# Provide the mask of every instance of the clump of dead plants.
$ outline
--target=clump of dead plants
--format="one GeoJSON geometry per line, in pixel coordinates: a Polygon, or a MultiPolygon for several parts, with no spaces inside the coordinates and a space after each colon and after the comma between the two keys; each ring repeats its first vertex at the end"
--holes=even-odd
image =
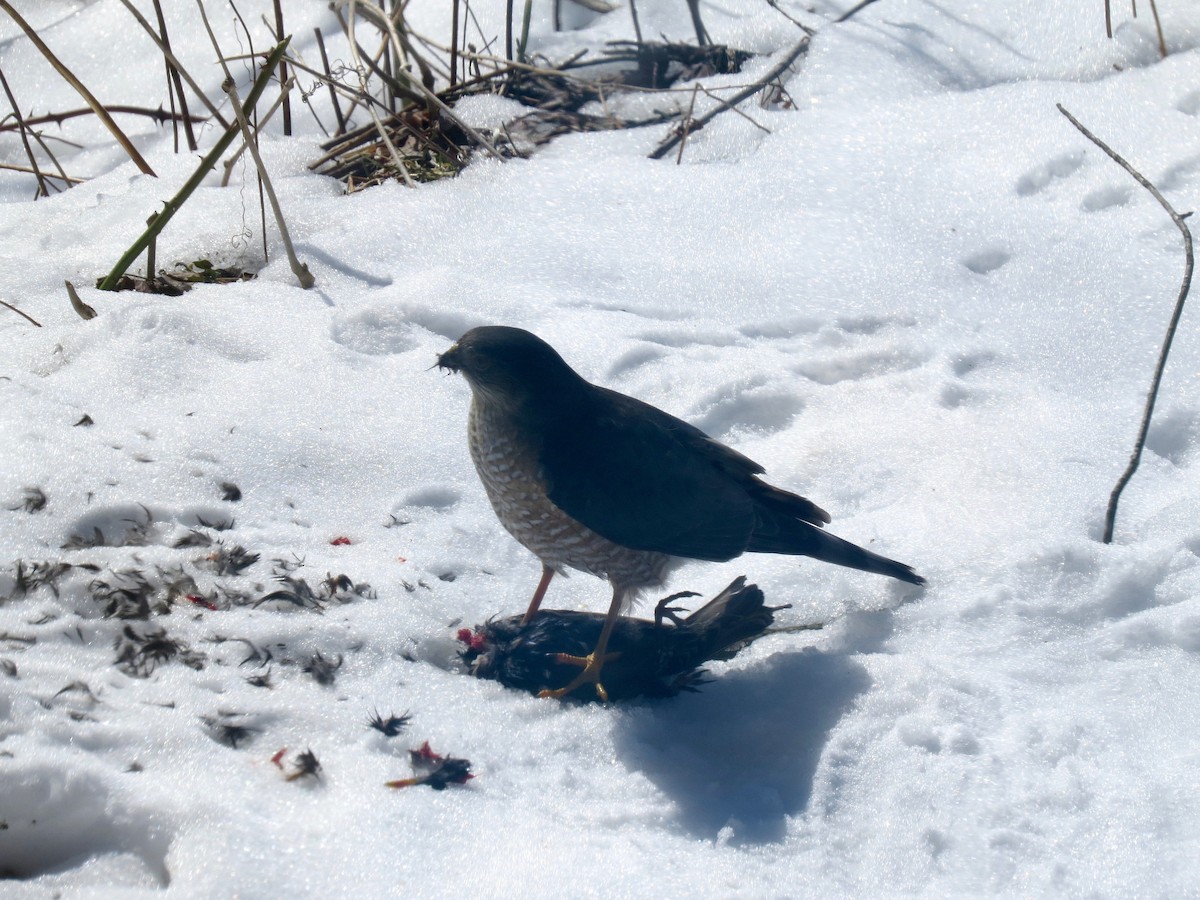
{"type": "MultiPolygon", "coordinates": [[[[308,57],[285,30],[282,0],[272,0],[271,47],[258,48],[235,2],[239,52],[231,55],[217,43],[203,0],[196,0],[198,22],[207,32],[226,76],[221,97],[209,97],[174,54],[160,0],[152,0],[153,23],[129,0],[121,0],[135,22],[160,50],[167,102],[160,109],[102,105],[6,0],[0,0],[0,11],[7,14],[85,102],[83,108],[25,115],[8,82],[0,82],[13,112],[0,120],[0,133],[19,137],[28,165],[14,167],[33,175],[38,197],[66,189],[82,180],[69,174],[51,148],[58,136],[50,132],[81,115],[98,117],[144,173],[155,174],[116,122],[117,117],[147,117],[172,130],[176,152],[203,153],[193,174],[147,221],[147,227],[96,286],[103,291],[128,290],[178,295],[196,284],[226,283],[253,277],[246,267],[209,265],[202,260],[161,271],[155,261],[156,238],[220,162],[224,185],[244,152],[253,157],[258,179],[263,259],[267,257],[266,210],[270,205],[284,250],[300,285],[310,287],[314,279],[293,251],[283,213],[257,149],[258,135],[277,117],[285,135],[293,134],[293,106],[302,102],[327,137],[311,169],[342,181],[348,193],[391,180],[413,185],[453,176],[478,155],[499,159],[524,156],[563,134],[664,125],[667,130],[654,156],[683,145],[709,119],[761,91],[769,102],[788,104],[781,80],[784,70],[806,50],[813,31],[790,17],[803,33],[784,61],[749,85],[702,86],[703,79],[738,74],[752,54],[711,42],[696,2],[689,1],[697,43],[644,39],[634,2],[628,3],[636,36],[554,60],[528,52],[531,3],[508,2],[504,36],[486,33],[471,9],[471,0],[451,0],[452,26],[447,41],[413,31],[400,0],[333,0],[340,33],[315,32],[308,57]],[[528,110],[486,135],[457,111],[463,100],[482,95],[509,98],[528,110]],[[199,145],[200,125],[216,136],[206,152],[199,145]],[[627,102],[650,92],[662,101],[627,102]],[[143,275],[131,270],[144,255],[143,275]]],[[[96,314],[68,284],[72,306],[86,319],[96,314]]],[[[616,8],[596,0],[584,3],[600,13],[616,8]]],[[[762,0],[785,16],[776,0],[762,0]]]]}

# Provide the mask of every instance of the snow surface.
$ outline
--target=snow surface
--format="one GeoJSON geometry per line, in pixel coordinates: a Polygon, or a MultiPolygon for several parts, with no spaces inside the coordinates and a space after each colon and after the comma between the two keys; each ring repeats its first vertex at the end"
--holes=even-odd
{"type": "MultiPolygon", "coordinates": [[[[1183,1],[1159,3],[1171,56],[1159,62],[1152,24],[1117,3],[1112,41],[1097,2],[883,0],[836,26],[843,3],[778,4],[820,32],[786,83],[796,108],[744,106],[758,125],[729,113],[689,137],[682,163],[646,159],[666,129],[569,136],[522,162],[477,161],[458,178],[412,189],[390,184],[351,196],[307,170],[322,134],[303,108],[297,138],[266,137],[263,148],[300,253],[318,280],[311,292],[297,288],[272,227],[270,262],[255,281],[166,298],[92,288],[196,164],[147,119],[121,119],[159,174],[143,177],[93,120],[70,120],[63,164],[88,182],[34,203],[30,176],[0,172],[0,296],[43,323],[40,329],[0,307],[0,663],[0,863],[3,897],[556,896],[1195,896],[1200,882],[1200,748],[1200,312],[1185,311],[1141,468],[1124,496],[1113,545],[1099,543],[1105,501],[1127,459],[1183,265],[1179,234],[1157,203],[1055,111],[1060,101],[1155,181],[1180,212],[1197,207],[1200,167],[1200,9],[1183,1]],[[671,585],[712,594],[741,573],[762,586],[785,626],[825,621],[824,631],[774,634],[714,672],[702,693],[605,709],[533,699],[466,676],[457,663],[455,627],[524,608],[539,567],[496,523],[465,452],[466,384],[430,366],[469,326],[513,323],[541,334],[587,377],[680,414],[764,464],[773,480],[830,510],[834,532],[913,565],[930,580],[924,591],[802,559],[759,556],[682,568],[671,585]],[[304,562],[293,574],[316,586],[331,573],[373,587],[314,611],[283,602],[206,609],[181,600],[149,622],[105,618],[92,581],[182,567],[201,590],[273,591],[272,559],[304,562]],[[204,657],[196,670],[175,659],[138,678],[114,666],[124,629],[160,628],[204,657]],[[408,751],[423,743],[471,761],[475,780],[443,791],[383,786],[411,774],[408,751]],[[204,548],[172,546],[192,530],[262,555],[242,576],[217,576],[204,548]],[[17,561],[95,565],[20,597],[17,561]],[[269,688],[248,683],[243,640],[273,651],[269,688]],[[405,733],[390,739],[364,725],[373,712],[412,714],[405,733]],[[322,776],[287,781],[297,753],[312,748],[322,776]],[[85,323],[67,305],[66,278],[100,314],[85,323]],[[340,666],[326,686],[302,670],[316,653],[340,666]],[[252,729],[234,748],[218,741],[223,723],[252,729]],[[33,487],[48,498],[40,512],[23,507],[33,487]],[[222,501],[221,482],[238,485],[242,500],[222,501]]],[[[116,0],[23,3],[44,38],[106,103],[164,103],[160,59],[116,0]]],[[[231,188],[203,187],[159,239],[159,260],[261,263],[253,176],[240,165],[231,188]]],[[[722,0],[702,7],[714,39],[764,54],[730,85],[766,70],[800,33],[764,0],[722,0]]],[[[4,72],[23,109],[41,113],[83,105],[7,19],[0,22],[4,72]]],[[[569,7],[574,30],[552,34],[549,2],[536,2],[531,47],[556,59],[633,33],[627,9],[601,17],[569,7]]],[[[216,97],[221,76],[189,3],[167,4],[175,49],[216,97]]],[[[315,60],[314,26],[345,54],[325,3],[286,4],[297,51],[315,60]]],[[[582,574],[553,584],[549,605],[603,610],[608,587],[582,574]]],[[[644,33],[691,38],[684,2],[641,3],[644,33]]],[[[421,33],[446,34],[450,3],[414,0],[408,15],[421,33]]],[[[482,126],[504,118],[508,103],[484,98],[463,107],[482,126]]],[[[475,2],[484,29],[500,35],[503,2],[475,2]]],[[[267,3],[240,4],[261,51],[267,3]]],[[[235,48],[230,12],[211,3],[218,32],[235,48]]],[[[628,102],[631,108],[688,102],[684,93],[628,102]]],[[[25,162],[12,133],[0,137],[4,161],[25,162]]]]}

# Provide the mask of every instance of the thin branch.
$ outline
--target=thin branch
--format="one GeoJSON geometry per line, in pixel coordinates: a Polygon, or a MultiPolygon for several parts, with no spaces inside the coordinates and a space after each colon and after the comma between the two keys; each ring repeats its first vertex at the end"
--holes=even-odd
{"type": "Polygon", "coordinates": [[[834,20],[835,23],[843,23],[855,15],[863,9],[873,4],[876,0],[863,0],[834,20]]]}
{"type": "Polygon", "coordinates": [[[326,84],[329,90],[332,105],[338,124],[338,134],[345,133],[347,123],[338,102],[337,93],[332,83],[333,79],[322,34],[319,28],[314,28],[316,39],[325,73],[326,84]]]}
{"type": "MultiPolygon", "coordinates": [[[[121,105],[110,105],[107,110],[113,114],[125,114],[142,116],[152,118],[160,123],[174,119],[182,118],[182,114],[171,114],[160,108],[156,110],[144,107],[121,105]]],[[[91,108],[81,108],[59,113],[51,113],[26,119],[24,125],[29,126],[51,124],[61,125],[65,120],[82,116],[95,114],[95,110],[91,108]]],[[[0,131],[16,130],[18,126],[12,125],[0,124],[0,131]]],[[[189,122],[200,123],[206,121],[203,117],[189,116],[189,122]]]]}
{"type": "Polygon", "coordinates": [[[1117,507],[1121,493],[1138,468],[1168,356],[1190,287],[1194,264],[1192,235],[1184,219],[1162,195],[1154,185],[1124,159],[1091,132],[1059,103],[1057,109],[1087,138],[1119,165],[1157,200],[1182,234],[1185,254],[1184,274],[1175,307],[1165,335],[1146,402],[1141,424],[1133,452],[1127,467],[1111,493],[1106,516],[1103,542],[1111,544],[1117,507]]]}
{"type": "Polygon", "coordinates": [[[457,80],[458,52],[459,8],[461,0],[452,0],[452,27],[449,65],[450,69],[449,87],[453,88],[457,80]]]}
{"type": "Polygon", "coordinates": [[[0,69],[0,84],[13,110],[24,149],[31,168],[36,178],[38,186],[38,195],[48,197],[50,196],[49,187],[45,177],[38,166],[29,141],[26,127],[19,110],[17,103],[3,74],[4,70],[0,69]]]}
{"type": "Polygon", "coordinates": [[[676,164],[680,165],[691,125],[695,102],[700,85],[697,82],[694,86],[688,110],[684,118],[681,126],[682,130],[678,153],[676,159],[676,164]]]}
{"type": "MultiPolygon", "coordinates": [[[[59,179],[73,185],[83,183],[86,179],[65,175],[56,175],[49,173],[42,173],[44,178],[59,179]]],[[[21,172],[27,174],[37,174],[34,169],[25,166],[21,166],[13,164],[0,163],[0,169],[21,172]]]]}
{"type": "MultiPolygon", "coordinates": [[[[315,280],[305,264],[296,257],[283,214],[249,124],[248,113],[255,108],[252,103],[247,110],[243,110],[233,77],[222,56],[221,48],[210,26],[203,0],[196,0],[202,20],[220,64],[226,76],[222,88],[229,97],[246,145],[254,159],[263,188],[271,205],[290,265],[301,286],[307,290],[315,284],[315,280]]],[[[285,59],[282,53],[278,60],[285,59]]]]}
{"type": "MultiPolygon", "coordinates": [[[[695,120],[691,130],[696,130],[704,126],[719,114],[731,108],[764,88],[782,76],[785,71],[810,47],[811,36],[806,34],[784,57],[781,61],[754,83],[743,89],[732,97],[722,101],[723,105],[715,107],[695,120]]],[[[677,131],[650,154],[650,159],[661,159],[681,141],[681,134],[677,131]]]]}
{"type": "Polygon", "coordinates": [[[1168,54],[1163,31],[1156,4],[1156,0],[1150,0],[1150,6],[1156,29],[1160,53],[1161,57],[1165,59],[1168,54]]]}
{"type": "Polygon", "coordinates": [[[0,305],[5,307],[20,315],[39,328],[44,326],[26,313],[6,301],[0,300],[0,305]]]}
{"type": "MultiPolygon", "coordinates": [[[[283,132],[285,136],[292,136],[292,119],[290,102],[287,92],[283,96],[283,132]]],[[[274,0],[274,9],[276,25],[276,40],[282,40],[284,31],[283,15],[280,0],[274,0]]],[[[280,61],[279,72],[279,80],[281,85],[287,85],[289,81],[285,59],[280,61]]]]}
{"type": "Polygon", "coordinates": [[[0,0],[0,8],[9,14],[43,56],[55,69],[83,98],[140,170],[145,174],[156,176],[154,171],[100,103],[69,69],[59,60],[31,26],[10,4],[7,0],[0,0]]]}
{"type": "Polygon", "coordinates": [[[189,151],[195,152],[198,146],[193,129],[186,98],[183,88],[180,70],[172,59],[169,36],[162,11],[160,0],[154,0],[154,6],[160,29],[165,62],[169,78],[169,84],[173,86],[174,96],[178,98],[180,117],[176,118],[173,110],[172,115],[173,125],[181,119],[184,125],[189,151]]]}
{"type": "Polygon", "coordinates": [[[169,47],[165,45],[156,33],[151,25],[133,5],[131,0],[119,0],[139,23],[163,54],[171,63],[187,83],[192,90],[222,127],[227,130],[231,127],[231,123],[226,120],[191,76],[174,55],[169,47]]]}

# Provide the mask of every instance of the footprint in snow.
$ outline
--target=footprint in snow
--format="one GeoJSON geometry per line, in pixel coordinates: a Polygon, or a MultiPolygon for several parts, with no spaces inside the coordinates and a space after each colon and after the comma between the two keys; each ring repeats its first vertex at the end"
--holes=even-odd
{"type": "Polygon", "coordinates": [[[1132,188],[1124,185],[1118,185],[1112,184],[1092,191],[1085,195],[1081,203],[1082,210],[1089,212],[1094,212],[1126,205],[1132,200],[1133,193],[1132,188]]]}
{"type": "Polygon", "coordinates": [[[998,246],[994,246],[981,249],[962,258],[962,264],[971,271],[980,275],[985,275],[997,270],[1009,262],[1012,254],[1007,250],[998,246]]]}
{"type": "Polygon", "coordinates": [[[1045,163],[1030,170],[1018,179],[1015,188],[1017,194],[1023,197],[1039,194],[1057,180],[1066,178],[1073,174],[1082,166],[1084,159],[1083,150],[1054,157],[1045,163]]]}

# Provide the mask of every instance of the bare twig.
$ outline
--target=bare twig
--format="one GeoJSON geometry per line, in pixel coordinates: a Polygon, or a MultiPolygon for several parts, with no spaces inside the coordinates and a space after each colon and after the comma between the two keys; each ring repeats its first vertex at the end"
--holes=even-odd
{"type": "Polygon", "coordinates": [[[13,111],[26,155],[37,181],[38,187],[37,196],[50,197],[49,186],[45,177],[38,166],[36,158],[29,143],[27,131],[18,106],[7,81],[0,68],[0,83],[13,111]]]}
{"type": "Polygon", "coordinates": [[[513,50],[513,24],[514,0],[506,0],[505,21],[505,38],[506,56],[509,62],[514,61],[513,50]]]}
{"type": "MultiPolygon", "coordinates": [[[[781,61],[757,81],[737,93],[695,120],[692,129],[699,129],[721,113],[735,106],[773,82],[778,78],[808,49],[811,42],[811,36],[806,34],[784,57],[781,61]]],[[[664,156],[680,142],[682,133],[676,132],[650,154],[650,159],[659,159],[664,156]]]]}
{"type": "MultiPolygon", "coordinates": [[[[49,173],[42,173],[43,177],[48,178],[57,178],[73,185],[81,183],[86,179],[65,175],[56,175],[49,173]]],[[[25,173],[28,174],[36,174],[32,168],[12,164],[0,163],[0,169],[25,173]]]]}
{"type": "Polygon", "coordinates": [[[9,14],[43,56],[68,83],[79,93],[135,164],[143,173],[154,176],[156,174],[129,139],[111,117],[103,106],[67,67],[59,60],[31,26],[11,5],[7,0],[0,0],[0,8],[9,14]]]}
{"type": "Polygon", "coordinates": [[[42,327],[41,323],[40,323],[26,313],[6,301],[0,300],[0,305],[5,307],[20,315],[37,327],[42,327]]]}
{"type": "MultiPolygon", "coordinates": [[[[258,117],[259,121],[257,126],[259,130],[267,124],[282,105],[284,97],[289,95],[290,91],[295,86],[295,76],[292,76],[287,84],[283,85],[280,94],[266,111],[258,117]]],[[[232,171],[248,146],[244,142],[236,152],[229,157],[223,164],[224,171],[221,183],[222,187],[228,186],[232,171]]]]}
{"type": "Polygon", "coordinates": [[[693,89],[691,98],[688,109],[681,125],[682,133],[679,145],[679,149],[676,160],[676,164],[680,165],[691,125],[695,102],[700,85],[696,83],[693,89]]]}
{"type": "Polygon", "coordinates": [[[1156,0],[1150,0],[1150,6],[1156,29],[1160,54],[1163,59],[1168,55],[1163,30],[1157,9],[1156,0]]]}
{"type": "MultiPolygon", "coordinates": [[[[112,105],[107,108],[110,114],[125,114],[142,116],[152,118],[161,123],[176,118],[182,118],[182,114],[171,114],[160,108],[156,110],[144,107],[121,105],[112,105]]],[[[95,110],[91,108],[80,108],[58,113],[45,114],[35,117],[30,117],[24,120],[25,126],[31,126],[47,124],[60,124],[68,119],[95,114],[95,110]]],[[[18,129],[16,125],[0,124],[0,132],[18,129]]],[[[203,123],[205,119],[194,116],[188,116],[189,121],[195,123],[203,123]]]]}
{"type": "Polygon", "coordinates": [[[457,80],[458,52],[459,40],[458,32],[459,30],[459,7],[461,0],[452,0],[452,23],[450,57],[449,63],[450,69],[449,87],[453,88],[457,80]]]}
{"type": "MultiPolygon", "coordinates": [[[[394,166],[400,174],[405,185],[409,187],[416,186],[387,131],[375,110],[373,105],[367,103],[366,107],[376,130],[379,134],[393,161],[394,166]]],[[[355,33],[356,12],[354,0],[350,0],[350,15],[347,23],[349,44],[353,61],[360,80],[360,87],[365,95],[367,89],[363,72],[362,57],[355,33]]],[[[377,69],[380,75],[387,80],[389,76],[377,69]]]]}
{"type": "MultiPolygon", "coordinates": [[[[235,124],[227,129],[201,161],[196,170],[174,197],[170,199],[152,224],[134,243],[118,261],[112,270],[99,285],[100,290],[115,290],[117,282],[133,262],[157,235],[199,185],[207,174],[226,151],[240,129],[235,124]]],[[[252,110],[265,89],[279,60],[286,51],[290,39],[285,39],[276,46],[268,56],[248,94],[243,107],[244,113],[252,110]]]]}
{"type": "Polygon", "coordinates": [[[1108,39],[1112,39],[1113,35],[1112,29],[1111,0],[1104,0],[1105,19],[1106,35],[1108,39]]]}
{"type": "MultiPolygon", "coordinates": [[[[285,136],[290,136],[292,132],[292,119],[289,95],[285,92],[283,96],[283,131],[285,136]]],[[[276,25],[276,40],[282,40],[284,32],[283,14],[280,0],[274,0],[274,9],[276,25]]],[[[289,81],[287,73],[286,60],[281,60],[279,68],[279,80],[281,85],[287,85],[289,81]]]]}
{"type": "Polygon", "coordinates": [[[303,288],[308,289],[315,285],[315,280],[305,264],[300,261],[295,253],[281,208],[271,182],[265,165],[258,150],[257,143],[249,125],[248,114],[254,107],[251,103],[247,110],[243,110],[233,77],[222,56],[221,48],[211,28],[205,9],[203,0],[196,0],[202,20],[226,77],[222,87],[229,97],[246,145],[254,159],[263,188],[271,205],[291,268],[303,288]]]}
{"type": "Polygon", "coordinates": [[[172,106],[172,121],[175,132],[175,152],[178,152],[178,122],[182,119],[189,150],[194,152],[198,146],[192,126],[192,121],[188,114],[188,106],[179,69],[172,60],[170,53],[170,41],[161,7],[160,0],[154,0],[154,6],[164,49],[164,62],[167,68],[168,84],[174,90],[169,92],[173,98],[178,98],[180,116],[176,117],[172,106]]]}
{"type": "Polygon", "coordinates": [[[1087,138],[1119,165],[1156,199],[1182,234],[1185,254],[1184,274],[1175,307],[1165,335],[1146,402],[1140,428],[1129,463],[1110,495],[1106,516],[1103,542],[1111,544],[1117,507],[1121,493],[1138,468],[1170,348],[1173,341],[1189,290],[1194,267],[1193,243],[1192,236],[1183,216],[1179,214],[1152,183],[1083,125],[1061,105],[1057,104],[1058,110],[1087,138]]]}
{"type": "Polygon", "coordinates": [[[332,105],[338,124],[338,134],[345,133],[347,123],[339,105],[336,91],[333,85],[333,78],[322,34],[318,27],[314,30],[325,75],[327,86],[329,90],[332,105]]]}
{"type": "Polygon", "coordinates": [[[119,0],[138,22],[167,59],[209,111],[212,116],[220,123],[221,127],[227,130],[231,127],[231,123],[226,120],[191,76],[174,55],[169,46],[163,43],[150,24],[135,7],[130,0],[119,0]]]}
{"type": "Polygon", "coordinates": [[[876,0],[863,0],[834,20],[835,23],[841,23],[846,21],[855,15],[863,9],[873,4],[876,0]]]}

